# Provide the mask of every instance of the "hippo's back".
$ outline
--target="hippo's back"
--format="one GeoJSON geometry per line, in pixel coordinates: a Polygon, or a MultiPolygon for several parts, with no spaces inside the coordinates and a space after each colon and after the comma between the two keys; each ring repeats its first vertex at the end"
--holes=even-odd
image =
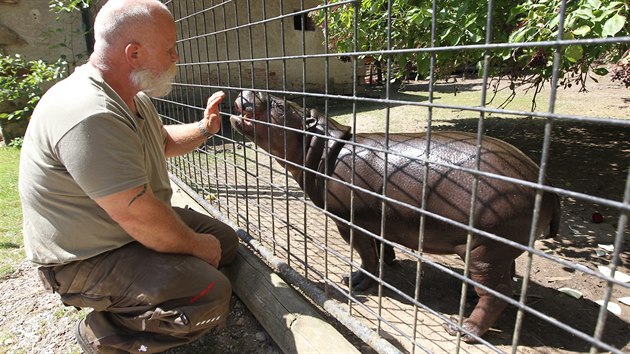
{"type": "MultiPolygon", "coordinates": [[[[424,180],[424,167],[423,160],[427,145],[424,133],[412,134],[390,134],[387,146],[384,134],[358,134],[355,139],[359,145],[354,150],[349,143],[341,150],[335,170],[335,178],[350,180],[353,155],[355,163],[355,184],[360,189],[355,194],[356,215],[367,215],[364,226],[374,230],[380,227],[381,200],[363,189],[382,194],[384,180],[383,176],[387,175],[386,196],[412,206],[406,207],[396,203],[388,203],[387,218],[397,228],[390,233],[398,233],[402,240],[417,239],[402,234],[406,224],[410,232],[417,234],[419,215],[415,208],[420,207],[424,180]],[[387,156],[387,169],[385,169],[385,151],[389,152],[387,156]]],[[[463,224],[468,224],[474,176],[470,171],[476,169],[477,137],[471,133],[449,131],[433,133],[431,138],[427,187],[427,211],[463,224]]],[[[500,235],[516,228],[525,230],[522,234],[505,237],[521,242],[525,242],[534,204],[535,190],[517,183],[502,180],[496,177],[479,175],[477,199],[475,213],[475,227],[500,235]]],[[[538,175],[538,166],[517,148],[498,139],[484,137],[480,152],[480,170],[485,173],[531,182],[536,182],[538,175]]],[[[427,221],[427,237],[433,231],[437,234],[447,233],[460,235],[449,240],[445,248],[451,247],[454,240],[465,236],[465,230],[430,217],[427,221]]],[[[328,190],[338,197],[349,198],[349,191],[342,186],[331,183],[328,190]]],[[[413,243],[398,241],[414,249],[413,243]]],[[[550,220],[542,218],[547,224],[550,220]]]]}

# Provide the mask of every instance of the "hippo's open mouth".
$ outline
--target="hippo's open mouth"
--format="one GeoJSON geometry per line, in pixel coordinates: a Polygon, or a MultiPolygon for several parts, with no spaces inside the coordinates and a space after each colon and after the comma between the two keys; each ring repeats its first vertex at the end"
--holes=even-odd
{"type": "Polygon", "coordinates": [[[253,125],[252,118],[252,113],[245,111],[245,113],[237,103],[236,108],[238,115],[230,115],[230,122],[233,128],[234,128],[241,133],[244,133],[246,129],[250,129],[253,125]]]}

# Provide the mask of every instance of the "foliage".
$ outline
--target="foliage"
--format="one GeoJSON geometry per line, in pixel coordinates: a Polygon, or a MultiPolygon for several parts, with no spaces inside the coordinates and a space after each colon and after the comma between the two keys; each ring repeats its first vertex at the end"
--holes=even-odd
{"type": "MultiPolygon", "coordinates": [[[[630,3],[620,1],[579,0],[566,2],[566,17],[564,23],[564,39],[604,38],[609,37],[630,35],[630,30],[626,24],[630,9],[630,3]]],[[[528,1],[513,7],[507,22],[519,23],[509,37],[511,43],[544,41],[557,39],[561,0],[541,0],[536,2],[528,1]]],[[[599,44],[590,46],[580,45],[570,45],[562,48],[562,66],[566,75],[562,76],[560,84],[569,88],[573,83],[580,84],[582,89],[585,89],[586,78],[590,71],[602,76],[609,72],[598,60],[607,57],[608,61],[616,62],[626,50],[621,45],[609,46],[599,44]]],[[[513,58],[515,67],[519,68],[534,67],[533,73],[537,75],[534,81],[548,81],[551,77],[554,47],[521,49],[513,58]]]]}
{"type": "Polygon", "coordinates": [[[16,264],[24,258],[24,253],[22,245],[22,211],[18,191],[18,170],[20,150],[8,147],[4,147],[0,149],[0,186],[0,204],[2,207],[0,210],[0,279],[2,279],[12,272],[16,264]]]}
{"type": "MultiPolygon", "coordinates": [[[[380,51],[388,49],[388,37],[391,49],[428,48],[432,46],[431,30],[433,10],[431,1],[413,1],[391,0],[391,27],[388,34],[388,0],[364,0],[358,5],[356,51],[380,51]]],[[[457,46],[485,44],[488,13],[486,1],[439,0],[437,4],[436,21],[436,38],[433,46],[445,48],[435,52],[435,67],[438,78],[447,78],[456,70],[465,71],[475,68],[479,71],[482,67],[484,51],[457,46]]],[[[516,43],[557,40],[561,0],[528,0],[515,3],[509,0],[494,0],[492,11],[492,27],[490,43],[516,43]]],[[[564,28],[564,39],[599,38],[630,35],[627,19],[630,11],[630,3],[619,1],[585,0],[567,1],[564,28]]],[[[541,85],[550,80],[552,76],[554,47],[528,47],[519,48],[493,49],[489,54],[491,75],[506,75],[515,83],[531,83],[539,90],[541,85]]],[[[561,84],[568,86],[576,82],[584,86],[589,72],[604,76],[608,71],[599,63],[603,58],[613,62],[619,59],[628,46],[627,44],[601,45],[570,45],[562,48],[562,77],[561,84]]],[[[329,49],[338,52],[354,52],[354,5],[345,4],[315,13],[317,23],[327,32],[329,49]]],[[[392,78],[426,78],[429,73],[431,52],[403,52],[390,56],[392,63],[392,78]]],[[[381,54],[374,54],[374,60],[381,61],[386,58],[381,54]]]]}
{"type": "MultiPolygon", "coordinates": [[[[472,1],[443,0],[436,16],[439,24],[435,46],[453,46],[483,42],[485,34],[486,2],[472,1]]],[[[394,0],[392,4],[391,17],[391,40],[390,49],[425,48],[431,47],[432,5],[430,1],[412,1],[394,0]]],[[[365,0],[360,3],[358,22],[357,51],[379,51],[388,49],[388,16],[387,12],[388,0],[365,0]]],[[[353,34],[354,18],[354,6],[345,5],[341,7],[332,7],[327,14],[327,30],[330,37],[329,48],[341,52],[354,52],[353,34]]],[[[415,71],[415,76],[423,78],[428,76],[430,54],[425,53],[403,53],[392,57],[394,67],[393,78],[407,77],[415,71]]],[[[438,54],[436,66],[446,76],[456,67],[479,59],[482,53],[466,51],[446,51],[438,54]]],[[[316,20],[323,27],[326,16],[325,12],[318,12],[316,20]]],[[[375,59],[380,62],[385,59],[383,55],[375,54],[375,59]]],[[[508,2],[504,0],[499,2],[502,9],[508,2]]]]}
{"type": "Polygon", "coordinates": [[[91,0],[69,0],[64,1],[58,0],[49,0],[49,6],[50,10],[55,13],[60,13],[64,12],[69,13],[75,11],[89,8],[92,2],[91,0]]]}
{"type": "Polygon", "coordinates": [[[40,99],[43,92],[43,84],[53,81],[62,77],[65,71],[66,63],[60,59],[54,63],[48,63],[42,60],[35,60],[29,61],[25,60],[18,54],[11,56],[0,55],[0,102],[8,103],[10,108],[8,112],[0,112],[0,119],[17,120],[29,118],[33,109],[40,99]]]}
{"type": "Polygon", "coordinates": [[[18,149],[21,149],[24,142],[24,138],[22,137],[17,137],[11,140],[11,142],[7,145],[10,147],[18,149]]]}
{"type": "Polygon", "coordinates": [[[76,16],[67,16],[73,12],[80,12],[89,8],[92,2],[91,0],[49,0],[49,7],[51,12],[57,14],[56,21],[64,26],[52,29],[48,32],[55,38],[63,37],[62,41],[51,46],[52,49],[58,47],[67,49],[71,54],[69,58],[65,55],[61,55],[61,59],[69,62],[71,68],[75,67],[80,61],[86,57],[89,53],[85,51],[77,51],[74,39],[76,35],[85,35],[89,31],[83,23],[78,23],[76,16]]]}

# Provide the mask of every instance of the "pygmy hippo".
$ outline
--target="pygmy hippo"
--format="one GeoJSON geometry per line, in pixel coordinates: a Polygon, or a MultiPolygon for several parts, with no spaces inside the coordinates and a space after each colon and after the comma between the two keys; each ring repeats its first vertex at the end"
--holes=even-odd
{"type": "MultiPolygon", "coordinates": [[[[426,184],[426,219],[424,229],[423,252],[438,254],[458,254],[463,260],[466,252],[467,231],[445,219],[468,226],[474,176],[469,172],[476,167],[477,134],[455,131],[433,132],[431,136],[428,179],[424,181],[425,134],[356,134],[352,136],[349,128],[329,119],[314,109],[305,111],[295,103],[261,92],[243,91],[234,102],[240,116],[230,116],[232,126],[260,147],[273,154],[292,175],[314,204],[323,208],[325,199],[329,211],[344,220],[351,220],[351,189],[354,189],[353,222],[357,227],[354,232],[353,248],[360,254],[363,271],[354,272],[349,278],[354,290],[363,290],[374,284],[374,279],[364,273],[377,274],[380,244],[362,230],[366,230],[375,235],[381,235],[383,190],[386,196],[383,238],[418,251],[423,184],[426,184]]],[[[536,191],[520,184],[480,174],[474,214],[474,227],[502,238],[522,244],[528,244],[536,191]]],[[[523,251],[499,241],[473,233],[469,270],[471,279],[507,296],[511,296],[514,261],[523,251]]],[[[531,182],[537,182],[539,167],[516,147],[497,139],[484,137],[481,146],[480,171],[531,182]]],[[[494,323],[508,304],[485,290],[475,287],[479,300],[463,327],[475,336],[482,336],[494,323]]],[[[556,235],[559,224],[560,204],[557,194],[544,191],[536,232],[539,236],[549,226],[548,238],[556,235]]],[[[335,221],[342,237],[349,243],[350,227],[346,222],[335,221]]],[[[383,257],[386,262],[394,261],[393,248],[387,243],[383,257]]],[[[474,338],[467,334],[462,337],[466,342],[475,342],[474,338]]],[[[457,332],[447,325],[446,330],[453,335],[457,332]]]]}

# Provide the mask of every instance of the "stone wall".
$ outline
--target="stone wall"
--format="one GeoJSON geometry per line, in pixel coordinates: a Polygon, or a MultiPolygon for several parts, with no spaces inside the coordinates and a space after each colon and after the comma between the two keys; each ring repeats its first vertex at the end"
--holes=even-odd
{"type": "Polygon", "coordinates": [[[45,0],[0,0],[0,53],[6,55],[21,54],[26,60],[39,59],[53,62],[64,56],[72,67],[86,60],[87,52],[82,20],[80,12],[56,14],[49,10],[49,2],[45,0]]]}

